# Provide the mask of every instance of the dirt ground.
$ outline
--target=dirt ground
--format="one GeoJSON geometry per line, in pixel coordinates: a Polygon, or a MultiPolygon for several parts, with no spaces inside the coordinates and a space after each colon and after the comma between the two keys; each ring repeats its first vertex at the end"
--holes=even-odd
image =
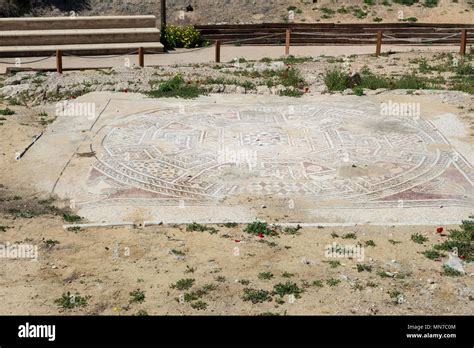
{"type": "Polygon", "coordinates": [[[3,260],[0,267],[2,303],[0,309],[1,314],[51,314],[128,315],[146,312],[150,315],[200,315],[213,314],[236,315],[255,315],[266,313],[295,315],[330,314],[374,315],[379,314],[471,314],[474,297],[472,291],[472,265],[468,265],[466,277],[448,277],[441,274],[441,262],[428,259],[419,253],[443,239],[432,226],[383,227],[365,226],[346,228],[303,228],[300,235],[258,238],[242,232],[242,226],[229,228],[218,226],[219,233],[211,235],[207,232],[187,232],[185,226],[158,226],[135,229],[130,227],[89,229],[77,231],[63,230],[61,218],[48,216],[31,219],[13,218],[5,216],[0,219],[0,224],[9,227],[0,234],[1,241],[28,243],[39,246],[39,258],[37,262],[29,260],[3,260]],[[290,295],[274,295],[272,300],[254,304],[242,299],[245,288],[271,291],[277,283],[294,283],[303,291],[300,298],[291,299],[290,295]],[[335,242],[340,245],[364,243],[370,240],[374,242],[376,246],[365,246],[364,260],[325,257],[325,247],[335,242]],[[85,307],[70,309],[59,308],[54,301],[66,292],[90,298],[85,307]],[[196,309],[191,306],[193,302],[179,301],[180,296],[204,288],[212,288],[198,300],[207,304],[206,309],[196,309]],[[180,290],[170,287],[181,279],[196,279],[190,290],[180,290]],[[138,289],[146,295],[142,303],[130,303],[130,293],[138,289]],[[409,240],[412,233],[421,233],[430,240],[421,245],[409,240]],[[400,304],[389,295],[396,291],[403,293],[404,299],[400,304]],[[355,264],[364,264],[373,267],[371,271],[358,272],[355,264]],[[269,280],[258,279],[261,272],[271,272],[274,276],[269,280]],[[378,272],[393,272],[394,277],[382,278],[378,272]],[[342,239],[347,233],[355,233],[357,239],[342,239]],[[340,265],[333,269],[329,261],[340,261],[340,265]],[[339,281],[337,285],[329,286],[330,279],[339,281]],[[47,240],[58,241],[54,246],[48,245],[47,240]],[[319,280],[322,286],[314,285],[319,280]]]}
{"type": "MultiPolygon", "coordinates": [[[[41,116],[42,107],[29,108],[7,105],[17,114],[3,117],[0,128],[0,234],[0,244],[30,244],[38,247],[38,260],[0,258],[0,314],[13,315],[28,314],[145,315],[248,315],[271,314],[287,315],[342,314],[366,315],[401,314],[472,314],[474,299],[473,264],[464,264],[466,274],[458,278],[442,274],[442,265],[447,259],[447,255],[436,260],[429,259],[421,253],[447,238],[435,230],[442,227],[446,231],[457,226],[397,226],[303,227],[297,235],[280,234],[276,237],[250,235],[243,231],[246,226],[215,226],[217,233],[187,231],[185,225],[170,226],[95,228],[64,230],[62,214],[68,212],[67,203],[48,200],[48,193],[32,191],[30,187],[19,187],[15,182],[15,173],[9,169],[15,164],[15,155],[46,127],[52,116],[41,116]],[[333,243],[342,246],[364,246],[364,259],[336,258],[325,255],[325,248],[333,243]],[[68,292],[75,295],[79,302],[63,301],[59,305],[55,301],[68,292]],[[422,244],[415,243],[411,238],[417,232],[429,239],[422,244]],[[17,211],[33,212],[30,217],[17,211]]],[[[472,127],[472,103],[459,112],[472,127]]],[[[391,58],[390,69],[403,66],[414,54],[410,54],[401,62],[391,58]]],[[[356,65],[370,64],[368,56],[356,65]]],[[[0,102],[0,109],[8,106],[0,102]]]]}
{"type": "MultiPolygon", "coordinates": [[[[472,1],[466,0],[453,1],[449,0],[438,0],[436,6],[431,7],[426,5],[435,1],[421,0],[410,6],[399,4],[393,1],[331,0],[308,1],[294,0],[253,1],[231,1],[167,0],[167,17],[169,23],[183,24],[188,23],[194,24],[221,23],[252,23],[293,21],[299,23],[319,22],[324,23],[351,23],[396,22],[402,19],[414,18],[419,22],[448,23],[473,23],[472,12],[474,6],[472,1]],[[294,11],[294,17],[290,17],[289,10],[294,11]]],[[[160,7],[155,0],[113,0],[107,1],[92,0],[72,2],[61,7],[49,6],[32,8],[30,15],[41,16],[53,16],[70,15],[70,11],[75,11],[79,16],[96,15],[125,15],[152,14],[160,18],[160,7]]]]}

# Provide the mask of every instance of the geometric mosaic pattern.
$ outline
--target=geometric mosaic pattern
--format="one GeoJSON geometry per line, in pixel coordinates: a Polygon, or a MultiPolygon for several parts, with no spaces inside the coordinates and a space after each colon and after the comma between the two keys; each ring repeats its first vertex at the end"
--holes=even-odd
{"type": "Polygon", "coordinates": [[[134,115],[109,124],[102,142],[102,149],[94,149],[98,154],[98,160],[90,174],[89,184],[107,183],[104,198],[95,204],[136,204],[177,205],[183,202],[187,204],[215,204],[235,195],[304,199],[331,208],[355,207],[378,208],[398,206],[467,206],[472,204],[473,196],[474,172],[472,165],[452,148],[440,132],[429,122],[420,118],[403,116],[393,117],[381,116],[375,108],[362,110],[352,107],[336,107],[329,103],[274,108],[244,107],[223,112],[188,110],[184,113],[173,111],[134,115]]]}

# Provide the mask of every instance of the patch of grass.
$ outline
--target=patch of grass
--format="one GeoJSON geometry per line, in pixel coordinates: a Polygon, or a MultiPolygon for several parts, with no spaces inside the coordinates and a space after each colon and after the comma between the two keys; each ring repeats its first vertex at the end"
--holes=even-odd
{"type": "Polygon", "coordinates": [[[361,291],[365,289],[365,288],[361,283],[357,282],[356,282],[350,287],[354,290],[357,291],[361,291]]]}
{"type": "Polygon", "coordinates": [[[273,278],[274,277],[273,273],[269,272],[262,272],[258,274],[258,278],[262,280],[268,280],[273,278]]]}
{"type": "Polygon", "coordinates": [[[224,223],[223,226],[227,228],[234,228],[238,226],[238,223],[224,223]]]}
{"type": "Polygon", "coordinates": [[[289,11],[294,11],[296,13],[301,14],[303,11],[299,8],[295,6],[291,5],[292,6],[288,6],[287,9],[289,11]]]}
{"type": "Polygon", "coordinates": [[[7,226],[0,225],[0,232],[7,232],[5,231],[11,227],[7,226]]]}
{"type": "Polygon", "coordinates": [[[82,217],[81,217],[77,215],[68,213],[64,213],[63,216],[64,221],[71,223],[77,222],[82,220],[82,217]]]}
{"type": "Polygon", "coordinates": [[[393,278],[393,276],[385,271],[381,271],[377,272],[377,274],[378,275],[382,278],[393,278]]]}
{"type": "Polygon", "coordinates": [[[334,69],[327,72],[326,73],[324,77],[324,82],[329,92],[336,91],[342,91],[348,88],[349,88],[350,83],[350,79],[349,75],[342,71],[338,69],[334,69]]]}
{"type": "Polygon", "coordinates": [[[274,286],[274,294],[278,295],[281,297],[292,294],[293,295],[297,298],[300,298],[300,294],[304,291],[295,283],[293,283],[289,281],[285,282],[287,283],[279,283],[275,285],[274,286]]]}
{"type": "Polygon", "coordinates": [[[285,227],[283,230],[283,232],[284,234],[295,235],[299,234],[299,232],[302,228],[299,224],[295,227],[285,227]]]}
{"type": "Polygon", "coordinates": [[[394,89],[442,89],[441,84],[445,82],[442,77],[432,78],[417,76],[413,74],[407,74],[397,77],[388,78],[373,73],[367,68],[362,69],[359,75],[360,81],[354,77],[353,79],[346,73],[336,68],[332,70],[327,71],[324,76],[324,81],[329,92],[338,91],[344,91],[344,90],[356,87],[364,88],[373,90],[381,88],[394,89]]]}
{"type": "Polygon", "coordinates": [[[241,279],[243,280],[239,280],[239,283],[246,286],[250,284],[250,281],[245,279],[241,279]]]}
{"type": "Polygon", "coordinates": [[[270,292],[265,290],[260,290],[249,288],[245,288],[244,290],[244,294],[242,298],[245,301],[249,301],[253,303],[253,304],[267,302],[272,301],[272,298],[270,292]]]}
{"type": "Polygon", "coordinates": [[[442,243],[438,244],[433,247],[436,250],[452,251],[456,247],[458,251],[458,255],[464,257],[466,262],[470,262],[474,261],[474,243],[472,242],[474,239],[474,216],[470,216],[468,220],[463,220],[461,224],[459,229],[453,230],[449,230],[448,239],[442,243]]]}
{"type": "Polygon", "coordinates": [[[360,96],[364,95],[364,90],[363,88],[359,86],[356,86],[352,88],[353,92],[356,96],[360,96]]]}
{"type": "Polygon", "coordinates": [[[216,281],[221,282],[225,282],[226,280],[227,279],[223,276],[217,276],[215,279],[216,281]]]}
{"type": "Polygon", "coordinates": [[[15,113],[16,112],[8,108],[4,108],[6,109],[0,109],[0,115],[7,116],[14,115],[15,113]]]}
{"type": "Polygon", "coordinates": [[[393,245],[399,244],[403,242],[395,240],[392,239],[387,240],[393,245]]]}
{"type": "Polygon", "coordinates": [[[287,88],[285,89],[280,91],[279,94],[281,96],[296,97],[296,98],[300,97],[305,93],[297,89],[291,89],[287,88]]]}
{"type": "Polygon", "coordinates": [[[56,240],[53,240],[49,239],[42,242],[44,243],[46,247],[51,248],[58,244],[60,244],[60,242],[56,240]]]}
{"type": "Polygon", "coordinates": [[[83,297],[78,293],[72,294],[69,292],[65,293],[63,293],[61,297],[55,300],[54,303],[58,305],[59,308],[66,309],[72,309],[78,307],[83,307],[87,306],[87,303],[91,296],[87,296],[83,297]]]}
{"type": "Polygon", "coordinates": [[[374,241],[373,240],[369,240],[365,242],[365,246],[368,247],[368,246],[375,247],[376,245],[374,241]]]}
{"type": "Polygon", "coordinates": [[[322,281],[320,280],[316,280],[312,282],[312,285],[316,287],[323,287],[324,285],[322,281]]]}
{"type": "Polygon", "coordinates": [[[331,278],[326,280],[326,284],[330,286],[331,287],[337,286],[341,281],[339,279],[331,278]]]}
{"type": "Polygon", "coordinates": [[[356,267],[357,267],[357,271],[359,272],[368,271],[366,272],[371,272],[372,270],[372,266],[364,264],[357,264],[356,267]]]}
{"type": "Polygon", "coordinates": [[[181,279],[176,282],[176,283],[171,285],[171,288],[179,290],[187,290],[191,288],[194,285],[195,279],[189,278],[185,278],[187,279],[181,279]]]}
{"type": "Polygon", "coordinates": [[[328,261],[322,261],[329,264],[331,268],[336,268],[341,265],[341,262],[336,260],[332,260],[328,261]]]}
{"type": "Polygon", "coordinates": [[[287,271],[283,272],[281,276],[284,278],[289,278],[294,277],[294,274],[293,273],[285,272],[287,271]]]}
{"type": "Polygon", "coordinates": [[[191,232],[197,231],[200,232],[204,232],[206,231],[210,233],[211,234],[215,234],[219,232],[216,228],[212,227],[210,227],[193,222],[192,224],[188,224],[186,228],[186,231],[191,232]]]}
{"type": "Polygon", "coordinates": [[[22,105],[20,101],[15,98],[12,98],[8,99],[8,104],[14,106],[18,106],[22,105]]]}
{"type": "Polygon", "coordinates": [[[280,314],[279,313],[269,312],[264,312],[258,315],[261,316],[280,316],[280,314]]]}
{"type": "Polygon", "coordinates": [[[147,311],[142,309],[140,310],[138,310],[135,314],[135,316],[147,316],[149,315],[147,311]]]}
{"type": "Polygon", "coordinates": [[[453,268],[446,264],[445,263],[442,267],[443,271],[442,275],[453,277],[458,277],[463,275],[463,273],[453,268]]]}
{"type": "Polygon", "coordinates": [[[401,292],[397,290],[391,290],[393,291],[388,291],[388,293],[391,299],[395,300],[396,303],[401,303],[403,298],[404,298],[404,294],[401,292]]]}
{"type": "Polygon", "coordinates": [[[425,250],[427,251],[423,251],[422,254],[429,259],[434,260],[434,259],[438,259],[446,255],[434,250],[425,250]]]}
{"type": "Polygon", "coordinates": [[[256,221],[249,224],[245,227],[244,232],[254,235],[261,235],[259,234],[266,236],[277,236],[278,234],[275,230],[270,228],[267,223],[258,221],[256,221]]]}
{"type": "Polygon", "coordinates": [[[139,289],[138,289],[129,293],[130,297],[129,303],[131,304],[134,303],[143,303],[145,300],[145,293],[139,289]]]}
{"type": "Polygon", "coordinates": [[[296,57],[292,55],[290,55],[288,56],[283,58],[282,60],[284,64],[289,65],[302,63],[307,62],[312,62],[314,58],[310,57],[296,57]]]}
{"type": "Polygon", "coordinates": [[[24,210],[13,208],[9,209],[8,208],[7,212],[12,215],[16,218],[33,218],[41,215],[41,213],[37,211],[33,210],[26,209],[24,210]]]}
{"type": "Polygon", "coordinates": [[[368,287],[375,288],[379,286],[375,283],[371,281],[368,281],[366,285],[368,287]]]}
{"type": "Polygon", "coordinates": [[[427,7],[432,8],[438,6],[438,0],[425,0],[423,4],[424,7],[427,7]]]}
{"type": "Polygon", "coordinates": [[[192,308],[198,310],[204,310],[206,309],[208,305],[207,303],[200,300],[193,303],[191,305],[192,308]]]}
{"type": "Polygon", "coordinates": [[[77,232],[82,230],[82,228],[78,226],[72,226],[74,227],[69,227],[68,226],[67,231],[73,232],[77,232]]]}
{"type": "Polygon", "coordinates": [[[195,267],[191,267],[188,265],[186,265],[186,269],[184,273],[193,273],[197,270],[196,269],[195,267]]]}
{"type": "Polygon", "coordinates": [[[172,249],[171,252],[173,255],[180,256],[185,256],[185,253],[182,251],[174,249],[172,249]]]}
{"type": "Polygon", "coordinates": [[[341,237],[344,239],[355,239],[357,238],[355,233],[348,233],[346,234],[345,234],[341,237]]]}
{"type": "Polygon", "coordinates": [[[146,92],[146,95],[153,98],[174,98],[193,99],[205,94],[205,91],[201,89],[195,85],[186,83],[180,75],[177,75],[172,78],[166,81],[160,83],[158,89],[153,89],[150,91],[146,92]]]}
{"type": "Polygon", "coordinates": [[[416,234],[412,234],[410,238],[412,241],[418,244],[422,244],[427,241],[428,241],[428,238],[419,233],[414,233],[416,234]]]}

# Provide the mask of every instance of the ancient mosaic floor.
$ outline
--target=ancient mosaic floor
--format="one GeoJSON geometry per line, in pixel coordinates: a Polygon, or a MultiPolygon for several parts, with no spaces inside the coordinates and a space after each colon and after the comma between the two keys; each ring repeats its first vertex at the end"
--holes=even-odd
{"type": "MultiPolygon", "coordinates": [[[[95,155],[87,160],[87,170],[72,190],[75,204],[83,211],[93,216],[100,210],[119,212],[115,220],[147,219],[152,220],[218,221],[251,220],[256,217],[276,218],[281,221],[310,222],[344,222],[366,215],[368,220],[384,220],[383,215],[390,215],[392,220],[409,216],[412,221],[421,213],[429,211],[436,217],[442,209],[461,212],[472,210],[474,174],[472,164],[450,142],[430,120],[416,116],[381,116],[378,102],[373,100],[338,102],[321,98],[290,104],[275,97],[275,103],[259,103],[256,99],[246,103],[180,103],[156,106],[145,111],[104,118],[100,127],[96,127],[89,149],[95,155]]],[[[61,178],[55,188],[57,192],[71,192],[71,179],[66,190],[61,178]]]]}

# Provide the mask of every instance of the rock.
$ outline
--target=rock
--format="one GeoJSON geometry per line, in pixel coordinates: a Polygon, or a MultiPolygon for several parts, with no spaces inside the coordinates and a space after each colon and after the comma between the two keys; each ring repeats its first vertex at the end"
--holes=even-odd
{"type": "Polygon", "coordinates": [[[270,89],[266,86],[264,85],[260,85],[262,86],[257,86],[256,89],[257,90],[257,94],[269,95],[271,93],[270,89]]]}
{"type": "Polygon", "coordinates": [[[239,94],[246,94],[246,89],[244,87],[238,86],[236,88],[236,93],[239,94]]]}
{"type": "Polygon", "coordinates": [[[238,86],[234,85],[225,85],[224,92],[227,93],[235,93],[236,91],[236,87],[238,86]]]}
{"type": "Polygon", "coordinates": [[[116,85],[114,90],[117,91],[122,91],[127,90],[129,89],[129,85],[128,82],[121,82],[116,85]]]}
{"type": "Polygon", "coordinates": [[[326,90],[326,86],[324,85],[318,85],[320,86],[316,86],[312,88],[314,92],[319,93],[324,93],[326,90]]]}
{"type": "Polygon", "coordinates": [[[463,274],[465,274],[465,271],[462,265],[462,262],[457,255],[451,253],[450,252],[448,261],[444,264],[454,269],[463,274]]]}

